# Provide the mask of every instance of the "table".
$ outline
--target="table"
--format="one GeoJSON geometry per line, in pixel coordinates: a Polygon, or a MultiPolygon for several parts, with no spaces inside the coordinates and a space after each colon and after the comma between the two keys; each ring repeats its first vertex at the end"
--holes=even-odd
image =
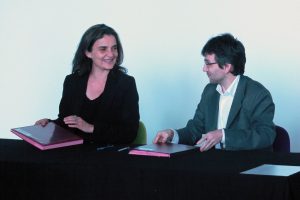
{"type": "Polygon", "coordinates": [[[95,145],[82,145],[42,151],[21,140],[0,139],[0,198],[4,200],[9,199],[116,199],[205,199],[277,199],[300,200],[300,172],[288,177],[274,176],[263,176],[239,174],[241,172],[263,164],[300,165],[300,153],[280,153],[257,151],[233,151],[213,150],[206,152],[192,152],[170,158],[148,157],[144,156],[128,155],[128,150],[120,152],[116,151],[121,147],[114,147],[98,152],[95,145]]]}

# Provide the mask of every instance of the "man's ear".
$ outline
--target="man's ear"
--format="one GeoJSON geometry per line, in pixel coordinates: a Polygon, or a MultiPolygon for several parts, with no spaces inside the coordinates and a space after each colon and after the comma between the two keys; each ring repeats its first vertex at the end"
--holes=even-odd
{"type": "Polygon", "coordinates": [[[234,71],[233,66],[232,64],[226,63],[224,66],[224,71],[225,69],[226,73],[232,73],[234,71]]]}

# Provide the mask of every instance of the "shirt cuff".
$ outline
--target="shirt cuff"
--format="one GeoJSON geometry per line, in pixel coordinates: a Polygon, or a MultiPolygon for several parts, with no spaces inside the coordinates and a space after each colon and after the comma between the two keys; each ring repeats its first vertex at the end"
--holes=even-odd
{"type": "Polygon", "coordinates": [[[226,130],[222,129],[222,138],[221,143],[223,144],[223,148],[225,148],[225,131],[226,130]]]}
{"type": "Polygon", "coordinates": [[[178,144],[179,142],[179,137],[178,133],[175,129],[171,129],[173,132],[173,138],[171,142],[172,143],[178,144]]]}

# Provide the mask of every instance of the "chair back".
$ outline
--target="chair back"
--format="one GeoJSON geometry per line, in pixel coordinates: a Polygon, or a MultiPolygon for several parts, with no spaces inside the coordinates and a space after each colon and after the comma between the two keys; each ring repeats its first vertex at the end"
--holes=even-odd
{"type": "Polygon", "coordinates": [[[136,137],[132,144],[141,144],[139,145],[147,144],[147,135],[146,128],[143,122],[141,121],[140,120],[139,125],[138,132],[136,137]]]}
{"type": "Polygon", "coordinates": [[[290,140],[288,132],[282,127],[277,125],[275,126],[276,132],[276,137],[273,144],[273,151],[276,152],[284,152],[289,153],[290,151],[290,140]]]}

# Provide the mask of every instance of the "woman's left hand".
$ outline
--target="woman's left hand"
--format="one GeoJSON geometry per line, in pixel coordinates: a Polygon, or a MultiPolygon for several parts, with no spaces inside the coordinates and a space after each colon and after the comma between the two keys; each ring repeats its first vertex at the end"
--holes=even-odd
{"type": "Polygon", "coordinates": [[[75,115],[72,115],[64,118],[64,123],[69,127],[73,128],[77,128],[82,131],[88,133],[92,133],[94,131],[94,127],[93,125],[88,123],[80,117],[75,115]]]}

